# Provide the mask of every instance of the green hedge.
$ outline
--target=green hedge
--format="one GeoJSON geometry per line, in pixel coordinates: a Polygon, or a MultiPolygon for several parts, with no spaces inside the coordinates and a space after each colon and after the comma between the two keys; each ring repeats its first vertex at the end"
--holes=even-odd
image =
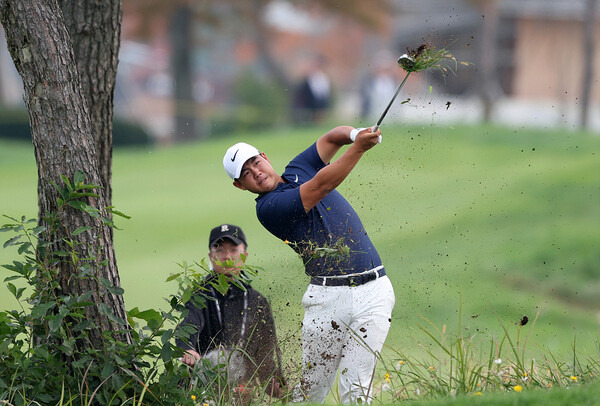
{"type": "MultiPolygon", "coordinates": [[[[31,133],[29,123],[28,112],[24,109],[0,109],[0,138],[26,141],[31,142],[31,133]]],[[[117,147],[122,146],[147,145],[153,142],[152,138],[145,129],[138,125],[122,119],[115,119],[113,125],[113,146],[117,147]]]]}

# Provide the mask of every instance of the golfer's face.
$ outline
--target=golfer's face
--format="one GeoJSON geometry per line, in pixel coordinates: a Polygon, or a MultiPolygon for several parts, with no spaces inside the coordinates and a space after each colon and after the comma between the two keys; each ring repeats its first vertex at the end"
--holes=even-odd
{"type": "Polygon", "coordinates": [[[218,245],[211,247],[209,257],[212,263],[214,272],[224,274],[229,276],[234,275],[239,275],[241,268],[244,263],[241,257],[242,254],[246,256],[247,255],[245,245],[244,243],[237,245],[232,241],[228,239],[219,241],[218,245]]]}
{"type": "Polygon", "coordinates": [[[237,180],[241,186],[247,190],[257,194],[268,192],[275,189],[280,179],[263,153],[247,160],[242,169],[240,176],[237,180]]]}

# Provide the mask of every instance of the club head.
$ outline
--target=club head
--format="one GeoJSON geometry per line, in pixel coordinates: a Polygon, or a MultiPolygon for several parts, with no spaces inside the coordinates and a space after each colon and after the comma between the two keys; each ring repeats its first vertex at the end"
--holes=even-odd
{"type": "Polygon", "coordinates": [[[414,59],[407,55],[408,54],[404,54],[398,58],[398,63],[403,69],[407,70],[411,69],[414,65],[415,63],[414,59]]]}

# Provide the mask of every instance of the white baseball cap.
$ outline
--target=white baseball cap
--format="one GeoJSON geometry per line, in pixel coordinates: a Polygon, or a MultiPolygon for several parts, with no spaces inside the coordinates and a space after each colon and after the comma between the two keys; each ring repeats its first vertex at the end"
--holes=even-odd
{"type": "Polygon", "coordinates": [[[254,147],[246,143],[241,142],[234,145],[228,149],[223,158],[223,166],[228,176],[235,180],[239,178],[241,173],[242,168],[245,162],[249,159],[260,154],[260,152],[254,147]]]}

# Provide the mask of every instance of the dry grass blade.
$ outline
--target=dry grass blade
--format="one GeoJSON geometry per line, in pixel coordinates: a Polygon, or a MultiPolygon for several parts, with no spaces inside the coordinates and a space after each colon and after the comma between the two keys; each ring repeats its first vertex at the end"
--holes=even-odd
{"type": "Polygon", "coordinates": [[[455,58],[445,49],[437,49],[429,44],[424,44],[415,49],[407,49],[408,53],[406,54],[415,62],[408,66],[402,66],[406,72],[419,72],[431,68],[443,70],[446,69],[440,65],[441,60],[449,59],[456,62],[455,58]]]}

